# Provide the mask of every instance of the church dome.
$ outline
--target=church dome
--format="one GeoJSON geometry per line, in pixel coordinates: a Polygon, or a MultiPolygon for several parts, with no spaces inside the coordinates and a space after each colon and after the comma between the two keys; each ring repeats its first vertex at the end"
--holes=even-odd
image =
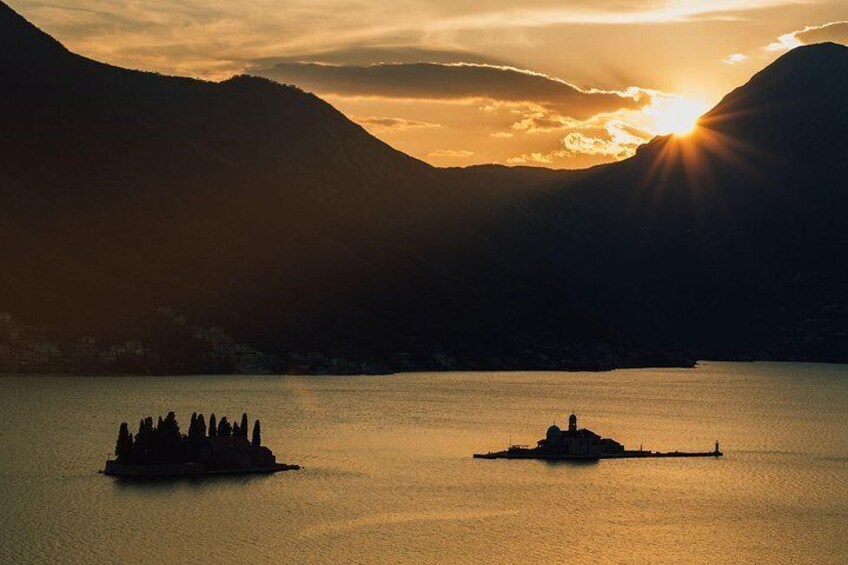
{"type": "Polygon", "coordinates": [[[545,436],[545,442],[549,445],[559,445],[562,441],[562,430],[555,424],[549,428],[548,427],[548,432],[545,436]]]}

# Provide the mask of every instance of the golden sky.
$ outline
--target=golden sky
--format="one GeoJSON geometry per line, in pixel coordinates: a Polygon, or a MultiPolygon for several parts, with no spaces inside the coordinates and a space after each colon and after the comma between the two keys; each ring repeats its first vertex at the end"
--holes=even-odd
{"type": "Polygon", "coordinates": [[[217,80],[242,72],[264,75],[315,92],[390,145],[435,165],[452,166],[486,163],[541,165],[560,168],[577,168],[627,157],[652,135],[684,131],[696,116],[785,51],[799,45],[827,41],[848,43],[848,0],[272,0],[9,0],[12,7],[77,53],[121,66],[217,80]]]}

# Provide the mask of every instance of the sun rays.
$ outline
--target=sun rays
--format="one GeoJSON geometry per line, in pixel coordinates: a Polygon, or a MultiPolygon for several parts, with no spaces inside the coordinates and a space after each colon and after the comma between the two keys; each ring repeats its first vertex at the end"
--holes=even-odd
{"type": "Polygon", "coordinates": [[[673,134],[677,136],[684,136],[693,132],[696,126],[698,118],[708,109],[708,105],[700,101],[680,96],[667,96],[669,97],[656,98],[644,111],[651,124],[651,130],[658,135],[664,135],[673,134]]]}
{"type": "MultiPolygon", "coordinates": [[[[646,146],[643,157],[649,160],[646,172],[636,186],[639,193],[649,192],[653,208],[659,208],[670,202],[689,203],[681,212],[688,210],[697,224],[711,214],[724,209],[726,194],[720,187],[724,185],[720,173],[729,166],[753,185],[764,186],[765,177],[764,168],[770,157],[764,150],[742,140],[722,126],[727,116],[707,114],[695,120],[691,127],[680,129],[686,133],[673,133],[654,140],[646,146]]],[[[749,112],[736,112],[743,115],[749,112]]]]}

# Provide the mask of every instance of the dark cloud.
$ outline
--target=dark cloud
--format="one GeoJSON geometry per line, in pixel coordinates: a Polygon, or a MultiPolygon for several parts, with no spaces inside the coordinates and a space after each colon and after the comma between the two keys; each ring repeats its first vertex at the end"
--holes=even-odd
{"type": "Polygon", "coordinates": [[[417,120],[393,117],[371,116],[366,117],[352,116],[352,119],[361,125],[375,132],[398,131],[413,129],[441,127],[439,124],[417,120]]]}
{"type": "Polygon", "coordinates": [[[584,90],[555,78],[510,67],[478,64],[441,64],[429,63],[395,63],[364,66],[308,63],[283,63],[251,71],[256,74],[321,94],[332,94],[346,96],[368,96],[407,99],[446,100],[481,99],[519,103],[533,103],[556,109],[564,115],[579,118],[624,108],[638,108],[650,102],[650,96],[647,92],[634,89],[623,92],[584,90]]]}
{"type": "Polygon", "coordinates": [[[472,151],[465,150],[445,149],[437,149],[428,154],[430,157],[449,158],[465,158],[473,156],[475,153],[472,151]]]}
{"type": "Polygon", "coordinates": [[[848,21],[835,21],[820,25],[810,26],[779,36],[777,41],[768,45],[767,49],[771,51],[781,51],[788,50],[803,45],[825,42],[833,42],[837,43],[848,44],[848,21]]]}
{"type": "Polygon", "coordinates": [[[804,44],[809,44],[825,42],[832,42],[848,44],[848,21],[841,21],[826,24],[822,26],[809,28],[795,33],[795,37],[804,44]]]}
{"type": "Polygon", "coordinates": [[[384,63],[416,63],[424,61],[432,63],[448,64],[465,63],[504,66],[506,62],[496,58],[464,50],[440,49],[399,45],[389,46],[361,45],[326,51],[305,53],[259,59],[255,61],[255,66],[262,69],[279,64],[292,63],[315,63],[339,65],[367,66],[384,63]]]}

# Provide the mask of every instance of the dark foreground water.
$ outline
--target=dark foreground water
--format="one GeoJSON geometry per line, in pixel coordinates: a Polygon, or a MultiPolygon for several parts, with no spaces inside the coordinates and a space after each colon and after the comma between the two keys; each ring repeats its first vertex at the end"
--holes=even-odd
{"type": "Polygon", "coordinates": [[[707,363],[694,370],[642,370],[607,373],[459,373],[358,377],[249,377],[107,378],[7,377],[0,380],[0,563],[262,563],[457,562],[848,563],[848,366],[707,363]],[[150,484],[129,484],[97,474],[113,446],[119,422],[175,410],[185,429],[192,410],[238,418],[244,409],[262,420],[263,439],[284,461],[301,463],[303,470],[267,476],[150,484]],[[720,438],[726,458],[603,461],[593,464],[473,460],[472,452],[499,449],[511,442],[531,443],[571,410],[577,412],[581,425],[621,440],[631,448],[708,450],[720,438]]]}

